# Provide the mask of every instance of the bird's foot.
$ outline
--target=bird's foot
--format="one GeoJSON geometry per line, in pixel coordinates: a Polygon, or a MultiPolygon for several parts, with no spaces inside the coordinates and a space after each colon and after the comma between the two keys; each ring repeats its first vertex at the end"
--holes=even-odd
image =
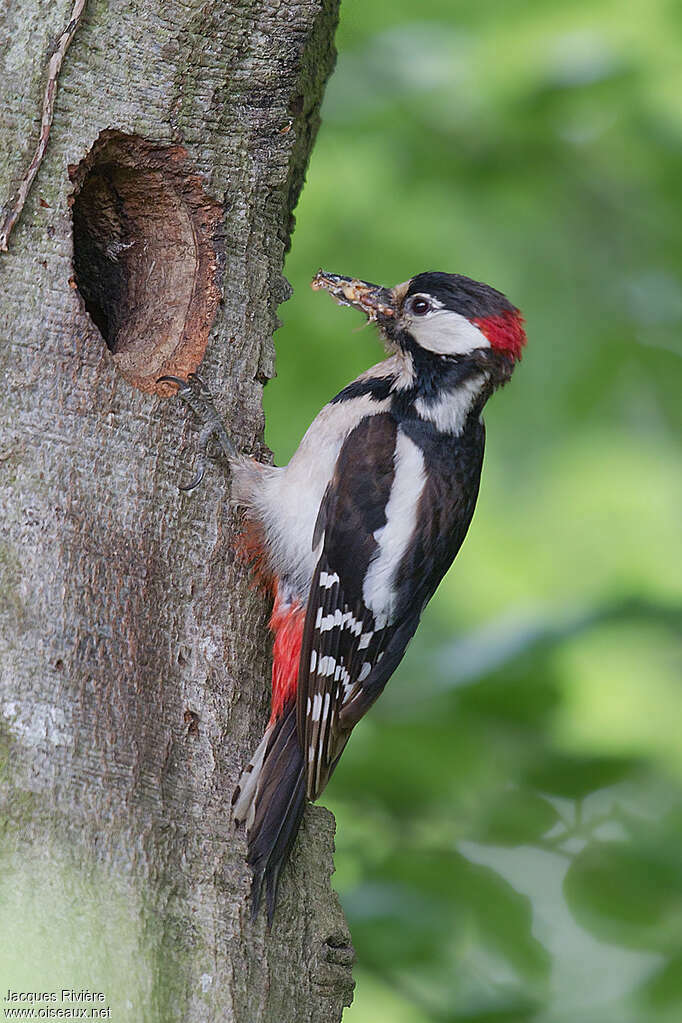
{"type": "Polygon", "coordinates": [[[182,491],[191,491],[199,485],[204,477],[207,461],[210,456],[208,449],[212,439],[216,442],[222,455],[228,458],[236,456],[237,451],[216,410],[209,390],[197,374],[189,373],[187,380],[171,375],[161,376],[156,383],[172,383],[178,385],[177,396],[195,413],[202,423],[199,439],[199,449],[196,474],[189,484],[178,487],[182,491]]]}

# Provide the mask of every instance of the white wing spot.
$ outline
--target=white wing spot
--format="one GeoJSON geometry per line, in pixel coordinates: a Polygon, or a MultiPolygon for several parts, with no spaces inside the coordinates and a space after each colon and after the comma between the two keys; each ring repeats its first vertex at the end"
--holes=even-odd
{"type": "Polygon", "coordinates": [[[317,660],[317,652],[314,650],[312,650],[310,660],[310,674],[314,674],[316,670],[317,660]]]}
{"type": "Polygon", "coordinates": [[[335,627],[343,627],[343,614],[339,608],[335,612],[323,617],[319,611],[316,626],[322,632],[329,631],[335,627]]]}
{"type": "Polygon", "coordinates": [[[320,587],[325,588],[329,588],[339,582],[339,577],[337,573],[330,574],[325,571],[321,571],[319,583],[320,587]]]}
{"type": "Polygon", "coordinates": [[[372,638],[374,634],[373,632],[369,632],[361,635],[358,644],[358,649],[367,649],[372,638]]]}
{"type": "Polygon", "coordinates": [[[327,656],[320,658],[317,675],[327,677],[328,677],[334,674],[336,663],[335,659],[331,656],[327,656]]]}
{"type": "Polygon", "coordinates": [[[357,681],[362,682],[368,677],[371,671],[372,666],[370,662],[364,662],[357,681]]]}

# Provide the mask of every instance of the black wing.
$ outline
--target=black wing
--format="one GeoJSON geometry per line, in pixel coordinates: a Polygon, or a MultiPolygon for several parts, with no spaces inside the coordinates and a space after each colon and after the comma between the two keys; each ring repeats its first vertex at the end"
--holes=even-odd
{"type": "Polygon", "coordinates": [[[365,418],[350,434],[340,452],[333,477],[320,507],[313,545],[323,544],[309,594],[298,679],[298,731],[306,765],[308,797],[315,798],[324,788],[352,729],[341,723],[340,714],[368,680],[395,630],[390,626],[378,629],[372,612],[363,601],[363,577],[378,546],[373,534],[386,523],[385,508],[394,478],[394,456],[397,424],[391,415],[381,414],[365,418]]]}
{"type": "Polygon", "coordinates": [[[477,424],[470,436],[451,440],[414,434],[387,412],[364,419],[350,434],[341,450],[330,485],[321,506],[313,543],[323,545],[309,594],[298,679],[297,728],[306,767],[308,798],[316,798],[325,787],[353,728],[380,693],[400,661],[417,625],[422,611],[455,556],[470,524],[478,490],[483,448],[483,428],[477,424]],[[396,449],[409,447],[424,473],[407,495],[413,495],[413,531],[391,576],[391,613],[375,615],[362,595],[367,573],[380,545],[376,534],[387,524],[387,508],[396,476],[396,449]]]}

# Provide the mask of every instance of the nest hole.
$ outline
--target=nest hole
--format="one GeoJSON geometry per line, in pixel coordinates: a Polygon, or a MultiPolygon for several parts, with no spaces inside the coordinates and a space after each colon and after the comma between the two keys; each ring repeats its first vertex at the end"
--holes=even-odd
{"type": "Polygon", "coordinates": [[[188,166],[187,153],[181,146],[161,147],[135,136],[113,131],[103,132],[83,162],[68,169],[74,185],[72,201],[74,281],[86,310],[113,356],[116,366],[129,383],[145,391],[157,391],[156,378],[167,373],[184,377],[199,367],[221,296],[218,284],[222,207],[206,193],[199,177],[188,166]]]}

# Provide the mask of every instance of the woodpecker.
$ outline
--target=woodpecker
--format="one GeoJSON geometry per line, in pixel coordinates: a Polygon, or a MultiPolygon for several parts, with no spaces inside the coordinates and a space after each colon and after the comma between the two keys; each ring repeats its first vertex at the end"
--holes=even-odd
{"type": "MultiPolygon", "coordinates": [[[[508,381],[526,341],[521,312],[498,290],[459,274],[425,271],[390,289],[319,270],[311,286],[328,291],[337,302],[359,309],[376,325],[390,355],[341,390],[315,418],[287,466],[273,467],[238,454],[217,418],[200,379],[160,378],[179,384],[178,395],[204,417],[203,452],[210,434],[216,435],[231,465],[233,501],[245,507],[249,555],[272,593],[273,670],[271,714],[265,732],[233,795],[234,820],[246,825],[249,864],[253,873],[251,900],[254,917],[265,893],[269,924],[273,918],[280,875],[298,830],[307,800],[315,800],[325,788],[356,724],[374,703],[401,660],[424,609],[459,550],[471,521],[478,493],[484,449],[483,407],[494,390],[508,381]]],[[[184,489],[194,487],[203,474],[204,460],[195,480],[184,489]]]]}

